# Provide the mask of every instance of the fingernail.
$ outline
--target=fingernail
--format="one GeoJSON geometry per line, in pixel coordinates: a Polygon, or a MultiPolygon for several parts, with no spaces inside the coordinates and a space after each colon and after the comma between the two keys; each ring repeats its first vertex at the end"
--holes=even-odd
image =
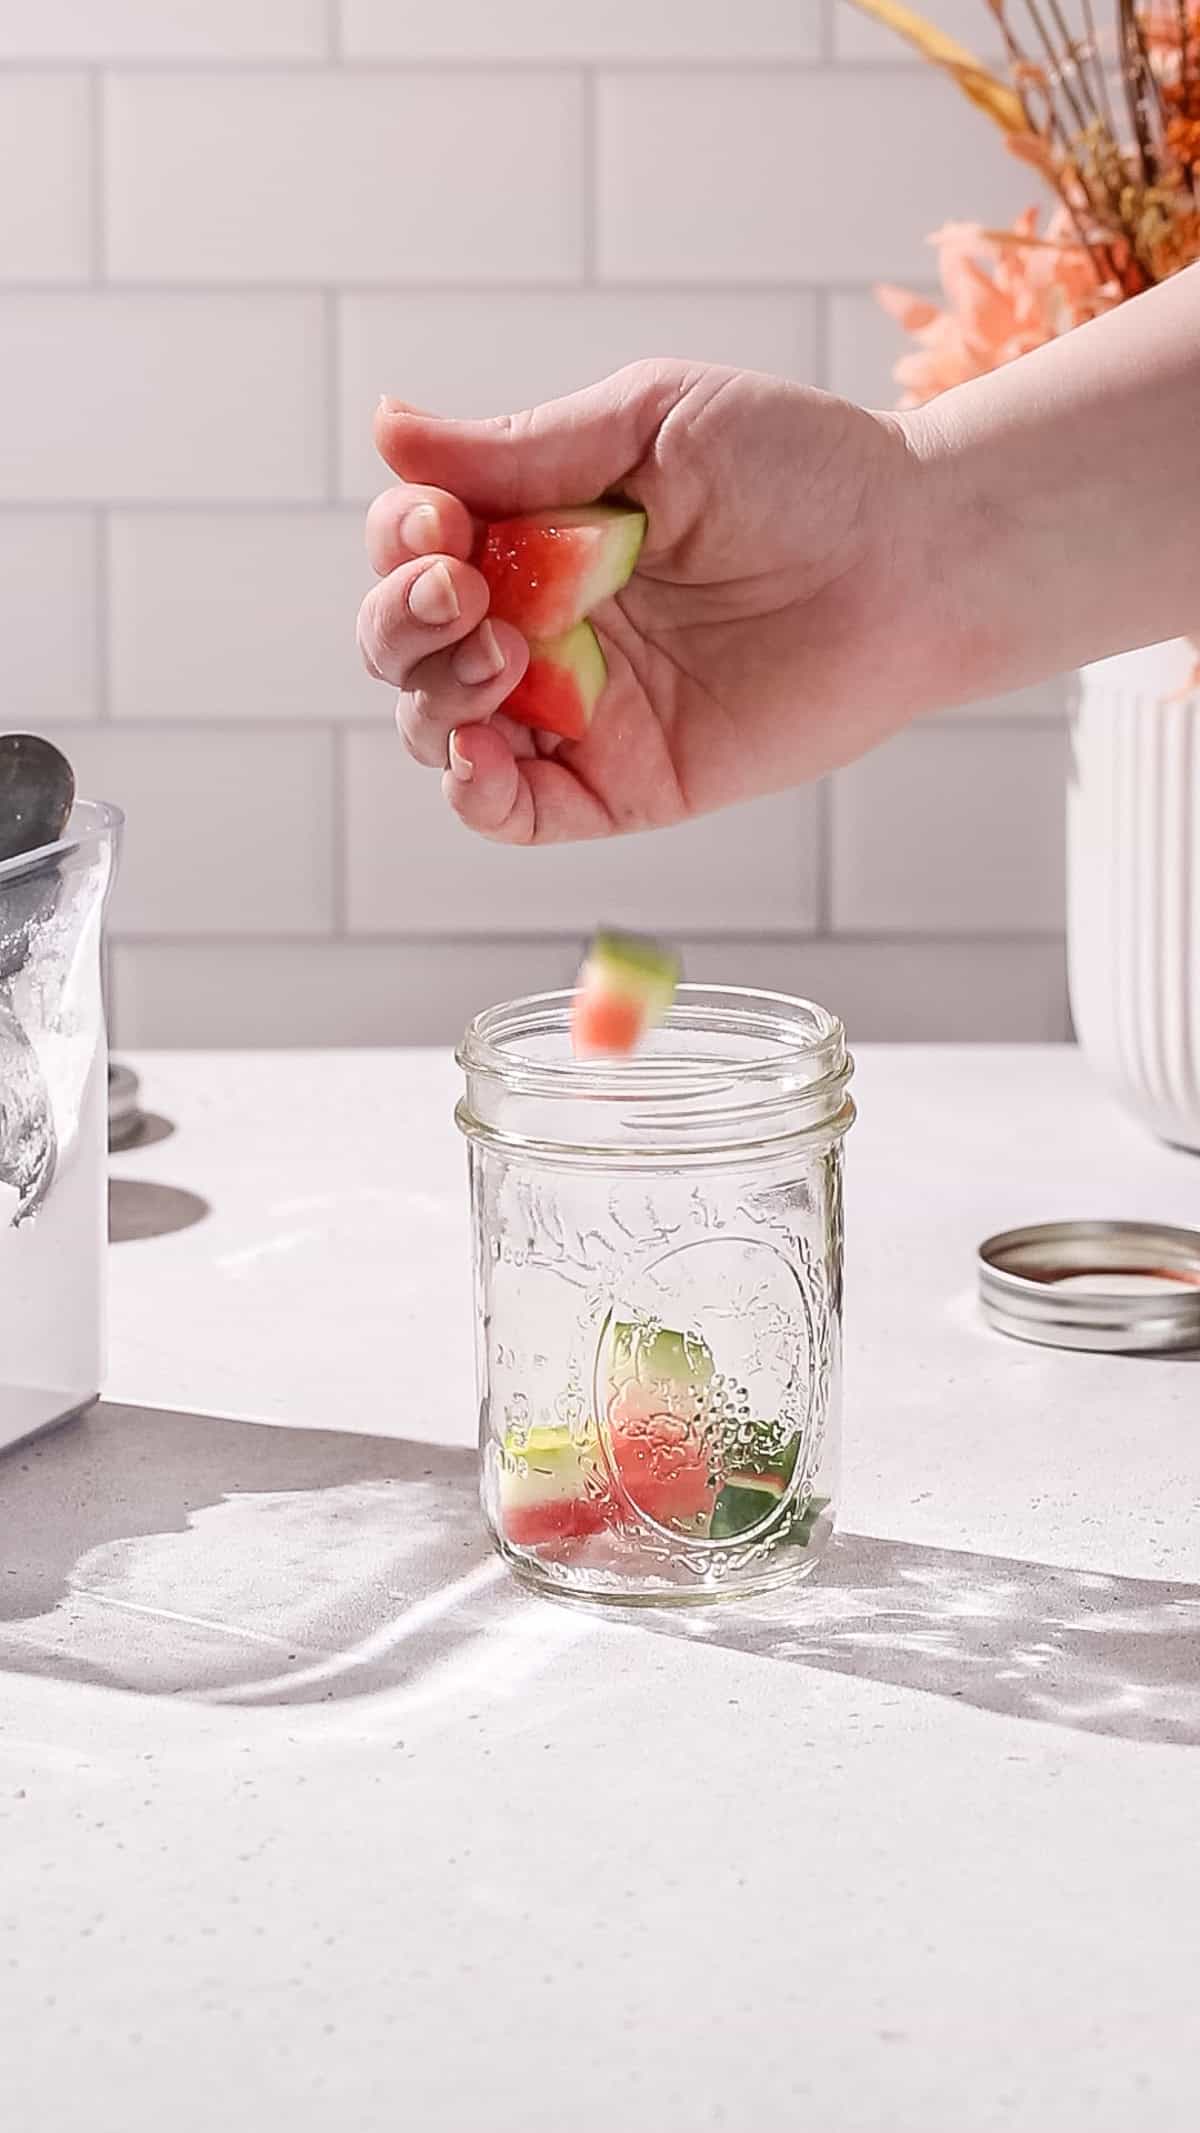
{"type": "Polygon", "coordinates": [[[427,503],[412,508],[401,521],[400,532],[404,543],[413,554],[436,554],[441,546],[439,517],[435,508],[427,503]]]}
{"type": "Polygon", "coordinates": [[[446,625],[457,619],[460,613],[460,606],[452,578],[444,563],[438,560],[424,570],[411,584],[408,596],[408,607],[411,614],[422,623],[432,626],[446,625]]]}
{"type": "Polygon", "coordinates": [[[473,765],[461,752],[458,746],[458,737],[456,732],[452,732],[449,739],[448,758],[449,767],[454,778],[460,782],[470,782],[474,775],[473,765]]]}
{"type": "Polygon", "coordinates": [[[504,670],[505,656],[489,621],[485,619],[474,634],[454,653],[451,664],[456,678],[465,684],[476,686],[496,677],[504,670]]]}

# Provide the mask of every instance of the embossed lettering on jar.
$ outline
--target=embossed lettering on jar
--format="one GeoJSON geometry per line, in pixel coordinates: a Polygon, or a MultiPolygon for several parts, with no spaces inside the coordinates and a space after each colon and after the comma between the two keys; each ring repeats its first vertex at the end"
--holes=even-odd
{"type": "Polygon", "coordinates": [[[840,1413],[842,1242],[841,1141],[855,1114],[846,1089],[852,1068],[840,1022],[813,1003],[746,991],[688,986],[633,1060],[581,1064],[571,1057],[567,992],[491,1008],[470,1026],[458,1055],[467,1085],[456,1116],[470,1143],[483,1508],[496,1544],[520,1577],[545,1589],[607,1601],[705,1600],[764,1589],[809,1574],[833,1531],[840,1413]]]}

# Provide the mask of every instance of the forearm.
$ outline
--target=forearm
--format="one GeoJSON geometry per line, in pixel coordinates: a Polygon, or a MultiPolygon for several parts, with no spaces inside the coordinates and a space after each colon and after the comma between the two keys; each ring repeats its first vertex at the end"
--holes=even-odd
{"type": "Polygon", "coordinates": [[[1200,630],[1200,271],[1200,266],[1005,368],[949,392],[903,421],[917,470],[913,485],[914,551],[939,634],[925,686],[931,707],[1010,689],[1121,650],[1200,630]]]}

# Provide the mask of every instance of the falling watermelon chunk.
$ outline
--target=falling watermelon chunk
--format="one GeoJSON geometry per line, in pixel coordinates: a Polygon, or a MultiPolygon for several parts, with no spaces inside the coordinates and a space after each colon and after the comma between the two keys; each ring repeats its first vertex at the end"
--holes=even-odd
{"type": "Polygon", "coordinates": [[[607,679],[606,663],[594,630],[585,620],[554,641],[531,643],[531,659],[524,675],[502,705],[505,714],[523,724],[571,740],[580,740],[587,731],[595,705],[607,679]]]}
{"type": "Polygon", "coordinates": [[[620,506],[600,505],[551,511],[491,522],[484,527],[475,560],[489,587],[491,617],[513,624],[529,641],[559,640],[628,582],[634,570],[646,529],[645,513],[620,506]]]}
{"type": "Polygon", "coordinates": [[[591,944],[580,974],[572,1010],[572,1039],[576,1057],[628,1054],[633,1051],[648,1029],[665,1019],[673,1001],[680,974],[679,959],[652,939],[601,931],[591,944]]]}

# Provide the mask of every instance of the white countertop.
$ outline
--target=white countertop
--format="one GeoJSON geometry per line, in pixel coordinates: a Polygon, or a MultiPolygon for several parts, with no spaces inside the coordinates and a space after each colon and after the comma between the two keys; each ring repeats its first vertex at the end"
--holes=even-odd
{"type": "Polygon", "coordinates": [[[474,1406],[463,1156],[450,1119],[456,1072],[436,1053],[144,1057],[145,1101],[176,1130],[115,1162],[112,1365],[107,1400],[91,1417],[0,1462],[0,2022],[4,2120],[21,2133],[326,2133],[1158,2133],[1195,2126],[1195,1997],[1200,1958],[1200,1362],[1116,1359],[1022,1347],[984,1329],[974,1312],[974,1246],[989,1229],[1072,1213],[1200,1222],[1200,1161],[1160,1149],[1098,1095],[1070,1050],[868,1050],[848,1154],[848,1408],[840,1541],[818,1581],[748,1607],[611,1619],[522,1595],[487,1552],[474,1504],[474,1406]]]}

